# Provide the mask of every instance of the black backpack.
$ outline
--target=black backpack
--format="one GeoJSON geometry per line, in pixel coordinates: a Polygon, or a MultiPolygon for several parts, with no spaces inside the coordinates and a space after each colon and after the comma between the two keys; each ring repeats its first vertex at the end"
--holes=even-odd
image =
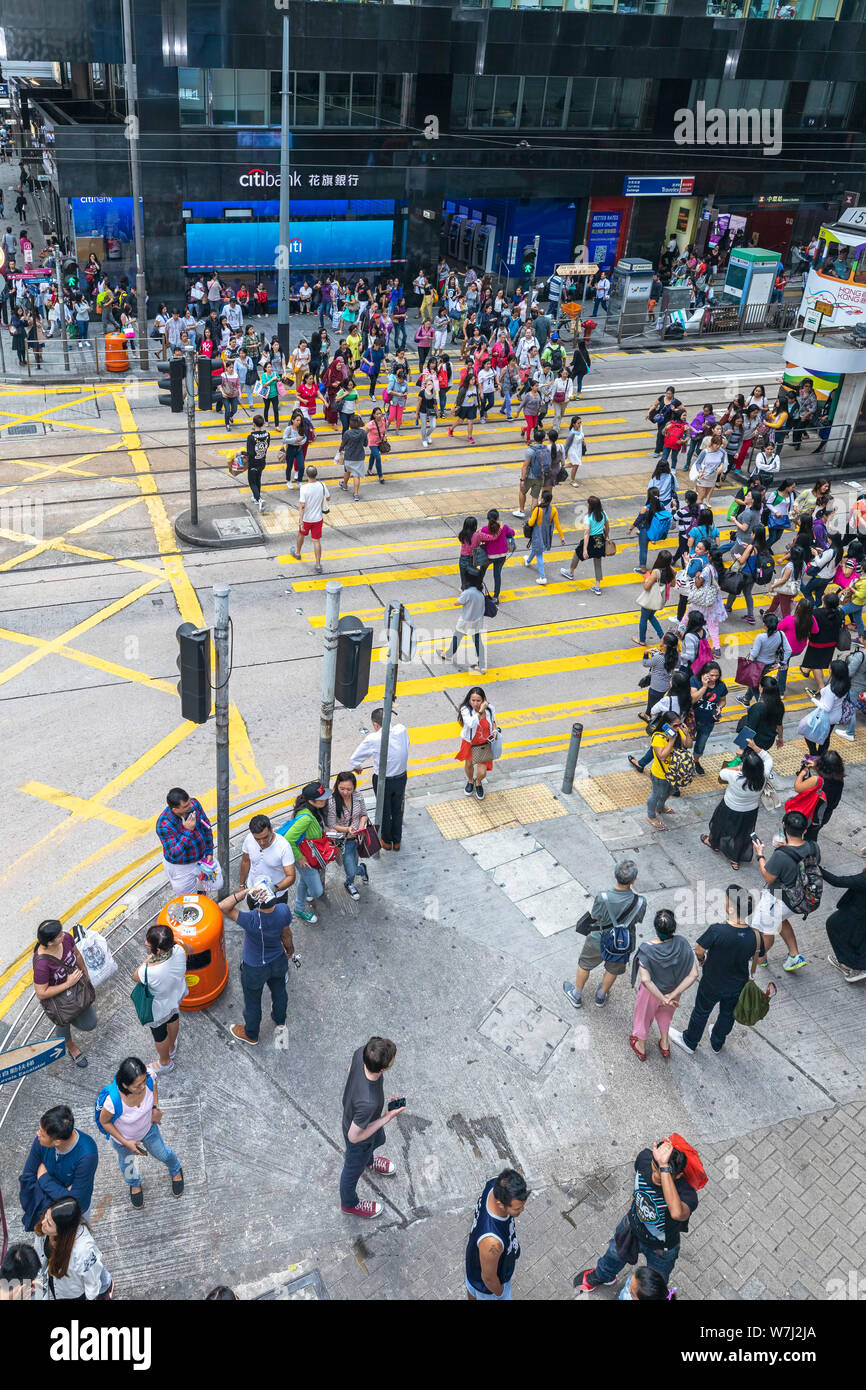
{"type": "Polygon", "coordinates": [[[551,368],[554,372],[558,372],[562,369],[563,363],[563,355],[561,347],[557,346],[552,348],[550,356],[550,362],[551,368]]]}
{"type": "Polygon", "coordinates": [[[787,853],[789,858],[797,858],[797,875],[793,886],[783,888],[781,894],[783,902],[791,911],[806,917],[820,906],[823,888],[823,880],[816,855],[810,852],[803,857],[786,846],[781,846],[779,851],[787,853]]]}
{"type": "Polygon", "coordinates": [[[754,581],[757,585],[767,585],[772,581],[775,570],[775,562],[772,553],[767,550],[759,553],[755,556],[754,581]]]}

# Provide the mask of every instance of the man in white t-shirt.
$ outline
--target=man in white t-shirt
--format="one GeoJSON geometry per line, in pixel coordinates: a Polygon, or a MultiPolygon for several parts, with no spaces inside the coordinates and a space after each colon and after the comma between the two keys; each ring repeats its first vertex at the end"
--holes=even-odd
{"type": "Polygon", "coordinates": [[[270,881],[278,902],[288,903],[288,889],[295,881],[294,857],[292,850],[284,836],[276,834],[268,817],[262,813],[252,817],[242,848],[239,889],[244,890],[266,878],[270,881]]]}
{"type": "Polygon", "coordinates": [[[315,573],[322,574],[322,555],[321,538],[325,505],[330,497],[329,491],[324,483],[318,480],[316,466],[310,465],[306,471],[306,482],[301,486],[299,494],[299,527],[297,547],[294,556],[298,561],[302,558],[301,553],[304,541],[308,535],[312,536],[315,558],[315,573]]]}

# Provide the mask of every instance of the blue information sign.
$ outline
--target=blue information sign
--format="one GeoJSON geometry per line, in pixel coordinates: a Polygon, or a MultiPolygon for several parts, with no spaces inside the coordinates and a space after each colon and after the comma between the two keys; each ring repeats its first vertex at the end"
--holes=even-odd
{"type": "Polygon", "coordinates": [[[61,1058],[66,1053],[66,1044],[62,1036],[34,1044],[26,1045],[0,1054],[0,1085],[19,1080],[61,1058]]]}
{"type": "Polygon", "coordinates": [[[694,194],[695,176],[631,177],[627,176],[624,181],[623,196],[667,196],[671,197],[694,194]]]}

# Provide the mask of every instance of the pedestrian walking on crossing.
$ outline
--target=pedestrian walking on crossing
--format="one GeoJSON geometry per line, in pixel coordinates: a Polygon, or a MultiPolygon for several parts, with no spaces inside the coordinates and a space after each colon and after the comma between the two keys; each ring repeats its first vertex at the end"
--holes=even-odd
{"type": "Polygon", "coordinates": [[[463,576],[464,587],[454,603],[463,610],[456,624],[450,647],[441,650],[437,653],[443,661],[453,660],[464,636],[473,638],[477,660],[471,666],[483,673],[487,669],[482,644],[482,638],[485,604],[482,572],[475,566],[466,570],[463,576]]]}
{"type": "Polygon", "coordinates": [[[651,791],[647,803],[647,818],[654,829],[662,831],[667,829],[658,817],[662,814],[674,814],[665,804],[675,786],[670,778],[674,753],[691,749],[693,740],[681,717],[672,713],[659,716],[650,726],[653,757],[650,765],[651,791]]]}
{"type": "Polygon", "coordinates": [[[462,738],[455,758],[463,764],[466,774],[465,795],[474,795],[480,800],[484,798],[483,781],[493,765],[492,743],[497,731],[494,708],[489,704],[485,691],[480,687],[471,687],[460,706],[457,721],[461,728],[462,738]]]}
{"type": "Polygon", "coordinates": [[[344,475],[338,486],[342,491],[348,491],[350,478],[353,486],[352,501],[358,501],[361,478],[364,467],[367,433],[362,417],[353,413],[349,418],[348,427],[344,434],[335,462],[344,468],[344,475]]]}
{"type": "Polygon", "coordinates": [[[474,534],[473,541],[475,547],[481,546],[486,554],[488,563],[492,566],[494,578],[494,587],[493,600],[498,603],[500,598],[501,574],[508,554],[513,553],[516,548],[515,533],[509,526],[501,524],[498,511],[494,508],[487,512],[487,524],[474,534]]]}
{"type": "Polygon", "coordinates": [[[671,589],[675,578],[670,550],[662,550],[657,556],[655,566],[644,574],[642,586],[637,595],[636,602],[640,612],[638,636],[631,639],[636,645],[645,646],[648,622],[661,639],[664,634],[656,614],[668,604],[671,589]]]}
{"type": "Polygon", "coordinates": [[[577,564],[584,559],[592,559],[595,573],[595,583],[590,592],[601,596],[602,560],[608,553],[608,547],[614,547],[609,553],[615,553],[615,545],[609,538],[609,520],[598,497],[593,495],[587,499],[586,512],[583,522],[583,535],[575,550],[569,569],[562,568],[560,572],[565,578],[574,580],[577,564]]]}
{"type": "Polygon", "coordinates": [[[565,981],[561,987],[574,1008],[583,1008],[582,992],[592,971],[604,964],[603,977],[594,997],[597,1007],[604,1007],[617,977],[624,974],[628,960],[635,948],[635,928],[645,917],[647,900],[633,889],[639,870],[634,860],[626,858],[615,867],[615,888],[597,893],[590,910],[585,912],[577,924],[577,930],[585,939],[579,957],[575,982],[565,981]],[[628,941],[613,938],[619,928],[628,932],[628,941]]]}
{"type": "Polygon", "coordinates": [[[453,437],[456,429],[465,422],[467,429],[467,443],[473,444],[474,422],[478,413],[478,389],[472,369],[466,368],[457,392],[455,404],[455,412],[458,418],[456,422],[448,430],[449,437],[453,437]]]}
{"type": "Polygon", "coordinates": [[[564,537],[559,520],[558,512],[553,500],[552,492],[545,489],[526,523],[529,533],[529,553],[524,558],[524,566],[530,566],[534,561],[537,567],[539,576],[535,583],[546,586],[547,582],[544,567],[544,553],[552,548],[554,529],[564,544],[564,537]]]}
{"type": "Polygon", "coordinates": [[[322,574],[322,547],[321,542],[323,523],[323,516],[331,495],[325,484],[318,479],[318,472],[315,465],[309,465],[306,471],[306,481],[302,485],[299,492],[298,537],[294,558],[300,560],[305,539],[308,535],[312,537],[315,561],[315,573],[322,574]]]}

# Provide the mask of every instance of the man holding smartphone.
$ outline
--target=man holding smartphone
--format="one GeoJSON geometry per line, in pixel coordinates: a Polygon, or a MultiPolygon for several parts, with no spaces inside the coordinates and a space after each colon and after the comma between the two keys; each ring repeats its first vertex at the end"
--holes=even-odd
{"type": "Polygon", "coordinates": [[[375,1036],[353,1053],[343,1094],[343,1113],[342,1128],[346,1148],[340,1183],[341,1211],[368,1219],[378,1216],[383,1210],[382,1204],[374,1200],[357,1198],[357,1183],[362,1173],[368,1169],[380,1175],[394,1175],[396,1168],[392,1161],[383,1156],[376,1157],[374,1151],[385,1142],[384,1127],[405,1110],[405,1098],[392,1097],[387,1111],[383,1114],[384,1098],[383,1074],[393,1065],[397,1051],[396,1045],[389,1039],[375,1036]]]}

